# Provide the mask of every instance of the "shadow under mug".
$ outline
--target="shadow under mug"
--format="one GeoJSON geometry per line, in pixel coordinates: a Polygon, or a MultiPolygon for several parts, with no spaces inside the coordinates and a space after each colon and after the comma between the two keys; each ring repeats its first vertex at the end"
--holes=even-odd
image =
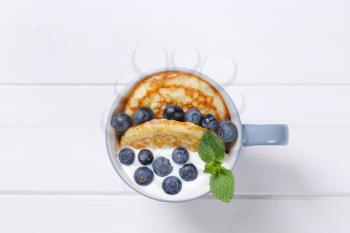
{"type": "Polygon", "coordinates": [[[107,119],[105,134],[105,138],[108,154],[111,162],[115,170],[127,185],[139,193],[148,197],[159,201],[174,202],[178,202],[189,201],[200,197],[208,193],[209,189],[202,192],[198,192],[194,195],[178,199],[156,197],[149,193],[147,193],[140,187],[135,184],[122,172],[121,165],[117,159],[117,154],[120,149],[119,142],[116,137],[114,130],[109,123],[114,113],[118,112],[122,110],[122,105],[128,97],[134,85],[143,79],[153,74],[166,71],[175,71],[188,72],[196,75],[210,83],[221,94],[228,109],[232,122],[237,126],[238,136],[235,144],[227,156],[230,158],[227,164],[227,167],[233,169],[237,161],[238,161],[241,147],[263,145],[286,145],[288,142],[289,133],[287,124],[268,124],[264,125],[248,124],[242,124],[236,106],[231,98],[221,85],[204,74],[194,70],[190,69],[174,67],[170,67],[157,70],[141,75],[130,83],[119,96],[117,96],[112,106],[107,119]]]}

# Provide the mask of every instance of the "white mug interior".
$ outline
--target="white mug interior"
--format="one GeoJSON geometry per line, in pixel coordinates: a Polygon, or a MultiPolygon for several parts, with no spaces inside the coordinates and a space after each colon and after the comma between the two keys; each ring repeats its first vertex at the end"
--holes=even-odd
{"type": "Polygon", "coordinates": [[[237,109],[233,101],[222,86],[207,76],[194,70],[182,68],[166,68],[153,71],[139,76],[128,85],[124,89],[119,96],[115,99],[108,116],[106,126],[106,144],[109,157],[112,164],[116,172],[127,185],[137,192],[148,197],[159,201],[174,202],[179,202],[192,200],[201,197],[209,192],[209,184],[202,190],[193,190],[185,192],[181,192],[176,195],[171,195],[156,193],[144,186],[140,186],[135,183],[130,175],[126,174],[122,168],[123,165],[119,162],[117,155],[120,149],[119,141],[116,136],[113,129],[110,124],[111,118],[113,114],[120,111],[134,86],[140,81],[153,74],[165,71],[179,71],[192,73],[209,82],[214,88],[216,88],[223,98],[229,112],[231,120],[236,126],[238,131],[238,138],[233,146],[225,157],[223,164],[227,169],[233,169],[239,157],[240,150],[242,145],[242,126],[237,109]]]}

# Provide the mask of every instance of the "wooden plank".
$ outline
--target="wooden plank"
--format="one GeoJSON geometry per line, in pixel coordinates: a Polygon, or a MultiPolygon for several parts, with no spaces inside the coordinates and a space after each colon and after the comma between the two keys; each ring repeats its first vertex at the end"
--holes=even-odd
{"type": "MultiPolygon", "coordinates": [[[[113,171],[106,154],[102,124],[104,114],[113,100],[115,93],[113,87],[0,87],[0,142],[0,192],[7,192],[79,192],[115,193],[129,191],[113,171]]],[[[350,183],[349,156],[344,152],[348,150],[350,108],[346,108],[350,93],[350,88],[338,86],[326,87],[243,87],[239,88],[245,98],[246,104],[241,121],[249,123],[288,123],[290,127],[290,144],[286,147],[265,147],[245,148],[235,170],[238,195],[275,195],[344,195],[350,193],[350,183]]],[[[229,88],[228,91],[240,106],[242,101],[234,88],[229,88]]]]}
{"type": "Polygon", "coordinates": [[[180,45],[180,49],[175,53],[176,65],[188,67],[193,67],[197,60],[195,47],[199,50],[202,60],[208,59],[203,67],[204,71],[220,82],[228,80],[233,72],[233,67],[225,54],[229,54],[235,59],[238,69],[237,83],[244,84],[268,83],[279,84],[302,84],[349,83],[350,25],[350,2],[342,0],[307,1],[301,0],[289,0],[281,2],[277,0],[234,1],[226,0],[216,1],[204,0],[199,3],[182,0],[166,2],[117,1],[104,0],[100,1],[57,1],[17,0],[15,1],[1,1],[0,9],[0,83],[18,83],[27,84],[50,83],[105,83],[126,82],[135,76],[131,57],[137,45],[144,44],[137,54],[137,63],[143,71],[172,64],[165,59],[160,43],[171,58],[171,51],[180,45]]]}
{"type": "Polygon", "coordinates": [[[263,233],[280,232],[288,233],[301,232],[314,232],[325,233],[332,232],[345,233],[349,232],[350,198],[302,199],[278,199],[274,200],[260,199],[235,199],[228,206],[213,199],[199,200],[180,204],[160,203],[138,196],[43,196],[0,196],[0,203],[0,227],[1,231],[9,233],[16,232],[34,233],[43,232],[84,232],[88,233],[99,232],[138,232],[151,233],[170,232],[191,232],[195,233],[218,232],[259,232],[263,233]]]}

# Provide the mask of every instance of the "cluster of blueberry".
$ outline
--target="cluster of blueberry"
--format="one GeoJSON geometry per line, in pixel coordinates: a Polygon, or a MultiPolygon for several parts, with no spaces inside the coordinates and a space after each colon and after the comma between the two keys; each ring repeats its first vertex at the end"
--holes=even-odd
{"type": "MultiPolygon", "coordinates": [[[[148,185],[152,182],[154,177],[154,173],[160,177],[164,177],[170,174],[173,170],[170,160],[162,156],[159,157],[154,160],[153,154],[150,150],[146,149],[142,149],[138,154],[138,158],[139,162],[143,165],[148,165],[152,164],[153,172],[148,166],[144,166],[137,168],[134,174],[134,179],[136,183],[143,186],[148,185]]],[[[186,163],[189,159],[189,153],[187,149],[183,147],[178,147],[173,150],[172,155],[172,159],[175,163],[183,165],[179,170],[179,176],[185,181],[192,181],[196,179],[198,175],[197,169],[194,165],[189,163],[187,165],[186,163]]],[[[164,192],[170,195],[174,195],[180,192],[182,188],[182,181],[178,177],[174,176],[168,176],[163,180],[162,187],[164,192]]],[[[133,150],[129,148],[124,148],[119,152],[118,157],[121,163],[125,165],[130,165],[134,162],[135,154],[133,150]]]]}
{"type": "Polygon", "coordinates": [[[147,107],[141,107],[135,111],[133,115],[133,120],[128,114],[124,113],[118,113],[112,116],[111,121],[111,125],[115,130],[120,135],[125,133],[133,124],[133,122],[137,125],[152,120],[154,116],[154,114],[153,110],[147,107]]]}
{"type": "MultiPolygon", "coordinates": [[[[200,111],[196,109],[190,109],[186,112],[179,106],[175,104],[171,104],[166,107],[163,112],[163,117],[167,119],[172,120],[190,122],[211,130],[217,133],[218,136],[220,137],[222,141],[227,143],[235,141],[238,135],[237,129],[235,125],[229,120],[225,120],[220,122],[216,119],[214,115],[208,114],[202,115],[200,111]]],[[[123,134],[133,125],[133,121],[136,124],[141,124],[147,121],[152,120],[154,116],[154,112],[150,108],[142,107],[137,109],[133,115],[133,119],[128,115],[124,113],[118,113],[113,116],[111,120],[111,124],[118,134],[123,134]]]]}

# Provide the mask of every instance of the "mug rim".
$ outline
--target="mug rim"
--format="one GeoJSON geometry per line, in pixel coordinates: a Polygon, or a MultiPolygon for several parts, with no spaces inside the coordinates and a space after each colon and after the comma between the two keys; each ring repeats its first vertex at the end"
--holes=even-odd
{"type": "Polygon", "coordinates": [[[243,140],[242,124],[240,118],[239,113],[232,99],[221,85],[212,79],[208,76],[200,72],[193,69],[186,68],[180,67],[167,67],[156,69],[140,74],[126,85],[120,93],[114,100],[110,108],[106,122],[105,131],[105,141],[107,149],[108,156],[113,168],[118,175],[128,187],[140,194],[154,200],[163,202],[176,203],[185,202],[197,199],[206,195],[211,192],[210,190],[201,194],[197,196],[185,199],[177,200],[172,200],[160,199],[147,194],[135,188],[125,179],[114,162],[114,155],[111,148],[110,137],[110,133],[111,127],[109,123],[114,112],[123,96],[140,80],[154,74],[167,71],[175,71],[186,72],[191,73],[200,77],[209,82],[219,93],[224,99],[225,104],[228,109],[231,118],[234,117],[237,124],[236,126],[238,130],[238,137],[236,142],[238,142],[237,149],[234,160],[232,165],[231,170],[235,167],[237,162],[239,159],[242,146],[243,140]]]}

